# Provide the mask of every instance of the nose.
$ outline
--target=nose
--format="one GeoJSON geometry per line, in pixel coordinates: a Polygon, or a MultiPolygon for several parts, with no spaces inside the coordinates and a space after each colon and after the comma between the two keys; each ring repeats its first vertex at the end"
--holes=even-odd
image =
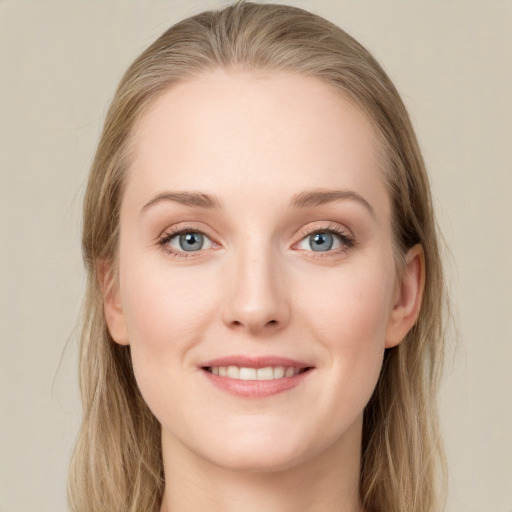
{"type": "Polygon", "coordinates": [[[278,260],[271,248],[262,249],[262,244],[254,244],[260,246],[256,249],[247,246],[244,251],[237,255],[230,271],[226,289],[226,300],[223,312],[223,321],[229,328],[243,331],[255,335],[264,335],[274,333],[281,330],[289,323],[290,315],[289,289],[286,285],[285,278],[278,260]]]}

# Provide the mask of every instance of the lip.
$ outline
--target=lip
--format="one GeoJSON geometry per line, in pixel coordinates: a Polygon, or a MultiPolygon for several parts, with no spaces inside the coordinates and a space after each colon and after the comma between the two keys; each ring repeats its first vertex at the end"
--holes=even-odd
{"type": "Polygon", "coordinates": [[[293,367],[301,369],[308,368],[313,368],[314,365],[292,359],[273,355],[263,356],[232,355],[230,356],[214,359],[197,365],[202,368],[208,367],[229,366],[235,366],[251,368],[264,368],[270,366],[276,366],[293,367]]]}
{"type": "Polygon", "coordinates": [[[216,387],[235,396],[249,398],[263,398],[275,395],[292,389],[301,384],[304,380],[308,378],[314,369],[313,365],[303,362],[278,356],[264,356],[254,357],[242,355],[235,355],[214,359],[203,363],[199,365],[202,374],[216,387]],[[308,369],[291,377],[282,378],[270,380],[244,380],[234,379],[227,377],[215,375],[206,370],[207,367],[232,366],[252,368],[263,368],[271,366],[295,367],[303,370],[308,369]]]}

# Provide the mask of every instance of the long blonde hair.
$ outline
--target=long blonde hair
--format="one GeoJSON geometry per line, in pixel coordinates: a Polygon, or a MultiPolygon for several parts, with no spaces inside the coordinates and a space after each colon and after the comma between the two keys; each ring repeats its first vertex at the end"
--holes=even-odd
{"type": "Polygon", "coordinates": [[[83,251],[88,277],[84,307],[80,356],[80,379],[83,407],[83,421],[71,464],[68,493],[70,508],[75,512],[158,512],[161,503],[164,481],[159,424],[143,400],[133,374],[129,348],[114,343],[107,330],[98,273],[101,261],[115,261],[119,232],[119,212],[128,163],[130,139],[138,119],[156,97],[176,83],[218,67],[286,71],[319,78],[356,103],[373,123],[385,154],[385,176],[392,204],[395,252],[398,267],[407,249],[420,242],[423,246],[426,264],[426,283],[420,317],[401,345],[386,350],[381,376],[364,413],[360,498],[366,512],[430,512],[441,510],[443,501],[444,459],[438,424],[436,396],[443,358],[443,317],[444,285],[437,231],[426,170],[408,114],[393,84],[377,62],[358,42],[327,20],[299,8],[272,4],[257,4],[242,1],[221,10],[201,13],[174,25],[136,59],[124,75],[110,107],[91,170],[84,202],[83,225],[83,251]]]}

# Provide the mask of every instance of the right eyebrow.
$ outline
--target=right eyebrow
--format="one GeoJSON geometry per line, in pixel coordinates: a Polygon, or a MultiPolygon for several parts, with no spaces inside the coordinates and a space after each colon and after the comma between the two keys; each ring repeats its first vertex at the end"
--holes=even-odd
{"type": "Polygon", "coordinates": [[[193,206],[208,209],[221,209],[221,201],[215,196],[198,192],[179,192],[175,191],[171,192],[169,191],[158,194],[145,204],[141,210],[141,214],[145,212],[150,207],[162,201],[170,201],[179,203],[188,206],[193,206]]]}

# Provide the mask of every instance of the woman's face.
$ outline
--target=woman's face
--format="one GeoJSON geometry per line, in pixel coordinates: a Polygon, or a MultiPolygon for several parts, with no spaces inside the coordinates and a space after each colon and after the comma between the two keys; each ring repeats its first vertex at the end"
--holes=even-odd
{"type": "Polygon", "coordinates": [[[317,79],[293,75],[218,70],[173,87],[155,101],[136,126],[131,164],[121,208],[118,285],[106,300],[106,316],[112,336],[118,343],[130,345],[135,375],[143,397],[162,425],[164,447],[228,468],[243,470],[284,469],[319,456],[360,450],[361,415],[379,377],[384,349],[399,342],[405,328],[397,321],[401,293],[393,259],[389,198],[381,175],[376,138],[366,117],[352,104],[317,79]]]}

